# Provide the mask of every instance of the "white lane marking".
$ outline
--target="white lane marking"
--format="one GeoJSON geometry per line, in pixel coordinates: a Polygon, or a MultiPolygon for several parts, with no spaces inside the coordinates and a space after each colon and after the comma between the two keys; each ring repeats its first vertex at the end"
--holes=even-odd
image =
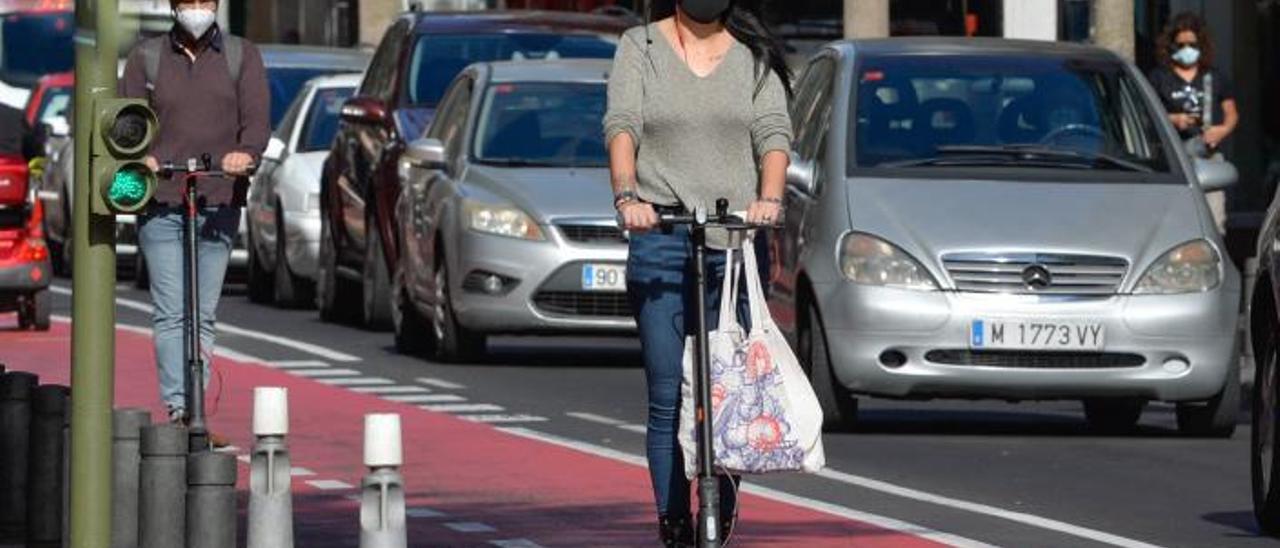
{"type": "MultiPolygon", "coordinates": [[[[963,548],[991,548],[991,545],[887,517],[863,512],[808,498],[792,495],[785,495],[786,499],[778,498],[779,492],[749,484],[742,484],[741,489],[746,492],[835,516],[871,524],[882,528],[963,548]]],[[[647,462],[643,457],[609,448],[520,427],[499,427],[497,430],[520,437],[572,449],[581,452],[641,467],[647,467],[647,462]]]]}
{"type": "Polygon", "coordinates": [[[315,381],[329,385],[340,386],[361,386],[384,385],[391,385],[395,382],[385,378],[320,378],[315,381]]]}
{"type": "MultiPolygon", "coordinates": [[[[358,362],[363,360],[358,357],[317,345],[280,336],[268,334],[246,329],[227,323],[219,322],[217,328],[223,333],[250,338],[290,348],[333,361],[344,362],[358,362]]],[[[149,314],[153,313],[153,307],[148,303],[117,297],[115,302],[119,306],[135,310],[149,314]]],[[[73,291],[62,286],[52,285],[51,292],[70,296],[73,291]]]]}
{"type": "Polygon", "coordinates": [[[465,389],[464,385],[459,384],[444,380],[435,378],[422,377],[415,379],[418,383],[446,390],[456,390],[465,389]]]}
{"type": "Polygon", "coordinates": [[[584,412],[566,412],[567,416],[590,422],[611,426],[619,426],[625,423],[623,421],[596,414],[584,412]]]}
{"type": "Polygon", "coordinates": [[[993,506],[934,494],[873,479],[828,469],[819,472],[815,475],[834,481],[905,498],[952,508],[968,512],[985,515],[1103,543],[1128,548],[1159,548],[1156,545],[1097,530],[1031,514],[1008,510],[993,506]]]}
{"type": "Polygon", "coordinates": [[[287,371],[291,374],[300,376],[313,378],[324,377],[346,377],[363,375],[359,371],[348,369],[337,368],[335,369],[297,369],[287,371]]]}
{"type": "Polygon", "coordinates": [[[406,517],[413,518],[442,518],[447,516],[446,514],[429,508],[421,507],[406,508],[406,517]]]}
{"type": "Polygon", "coordinates": [[[415,393],[422,394],[429,393],[432,391],[424,387],[414,386],[372,386],[368,387],[352,387],[351,390],[355,392],[367,394],[406,394],[415,393]]]}
{"type": "Polygon", "coordinates": [[[467,400],[464,397],[452,394],[412,394],[408,395],[386,395],[381,397],[385,400],[402,403],[441,403],[462,402],[467,400]]]}
{"type": "Polygon", "coordinates": [[[330,367],[330,363],[317,360],[280,360],[276,361],[266,362],[265,365],[275,368],[287,369],[294,368],[315,368],[330,367]]]}
{"type": "Polygon", "coordinates": [[[251,463],[251,456],[249,455],[237,455],[237,460],[244,463],[249,464],[251,463]]]}
{"type": "Polygon", "coordinates": [[[491,533],[497,530],[493,527],[484,523],[474,522],[450,522],[443,525],[456,532],[465,533],[491,533]]]}
{"type": "Polygon", "coordinates": [[[549,420],[545,417],[523,414],[506,415],[504,414],[481,414],[479,415],[461,415],[460,418],[474,422],[493,424],[508,424],[523,423],[546,422],[549,420]]]}
{"type": "MultiPolygon", "coordinates": [[[[251,364],[256,363],[264,363],[263,359],[236,351],[225,348],[215,348],[214,355],[238,362],[251,364]]],[[[133,333],[149,337],[153,337],[153,330],[148,327],[138,326],[116,322],[116,329],[122,331],[133,333]]],[[[70,324],[74,323],[70,317],[58,315],[51,315],[51,320],[56,322],[70,324]]]]}
{"type": "Polygon", "coordinates": [[[305,477],[317,475],[314,472],[308,469],[300,467],[292,467],[290,473],[291,476],[296,477],[305,477]]]}
{"type": "Polygon", "coordinates": [[[625,424],[617,426],[618,428],[631,432],[643,434],[647,434],[647,428],[645,425],[633,424],[625,424]]]}
{"type": "Polygon", "coordinates": [[[426,410],[435,412],[456,413],[479,413],[500,412],[506,410],[502,407],[491,404],[440,404],[438,405],[424,405],[419,407],[426,410]]]}
{"type": "Polygon", "coordinates": [[[521,539],[507,539],[490,541],[491,545],[501,548],[543,548],[542,546],[528,539],[519,538],[521,539]]]}
{"type": "Polygon", "coordinates": [[[317,489],[324,490],[336,490],[353,489],[355,486],[339,480],[321,479],[322,480],[307,480],[305,483],[317,489]]]}

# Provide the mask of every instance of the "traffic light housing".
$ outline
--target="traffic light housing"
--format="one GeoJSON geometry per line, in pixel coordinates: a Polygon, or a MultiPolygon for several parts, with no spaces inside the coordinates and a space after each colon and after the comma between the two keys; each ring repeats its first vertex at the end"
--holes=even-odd
{"type": "Polygon", "coordinates": [[[154,113],[145,101],[136,99],[95,98],[91,151],[92,155],[92,213],[99,215],[135,214],[145,208],[153,196],[158,177],[143,162],[157,131],[158,123],[154,113]]]}

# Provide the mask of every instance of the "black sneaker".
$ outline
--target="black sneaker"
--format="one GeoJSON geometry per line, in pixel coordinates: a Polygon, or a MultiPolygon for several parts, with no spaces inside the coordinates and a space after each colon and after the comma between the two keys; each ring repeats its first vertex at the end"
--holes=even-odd
{"type": "Polygon", "coordinates": [[[659,525],[660,541],[665,548],[691,548],[695,546],[695,537],[691,522],[691,518],[687,516],[672,517],[664,516],[659,516],[659,525]]]}

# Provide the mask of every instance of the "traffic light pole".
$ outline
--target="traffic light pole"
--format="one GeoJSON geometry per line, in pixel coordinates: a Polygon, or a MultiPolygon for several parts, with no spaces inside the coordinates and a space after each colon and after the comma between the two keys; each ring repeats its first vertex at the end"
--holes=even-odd
{"type": "Polygon", "coordinates": [[[76,85],[74,115],[75,161],[73,225],[73,278],[71,469],[70,538],[72,548],[108,548],[111,537],[112,412],[114,379],[115,273],[115,217],[91,214],[92,192],[90,162],[95,96],[115,96],[119,39],[116,32],[118,14],[117,0],[76,0],[76,85]]]}

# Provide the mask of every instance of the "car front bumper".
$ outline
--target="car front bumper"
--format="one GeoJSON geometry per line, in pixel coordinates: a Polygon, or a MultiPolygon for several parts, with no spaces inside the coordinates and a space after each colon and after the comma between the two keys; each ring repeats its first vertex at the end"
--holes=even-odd
{"type": "Polygon", "coordinates": [[[459,253],[452,257],[450,284],[454,308],[460,323],[471,329],[491,333],[602,332],[634,332],[635,326],[624,291],[585,291],[582,287],[582,269],[584,264],[626,265],[627,244],[586,245],[567,241],[558,230],[547,228],[548,240],[535,242],[465,231],[460,236],[459,253]],[[488,294],[477,281],[494,274],[506,281],[504,293],[488,294]]]}
{"type": "Polygon", "coordinates": [[[1062,298],[946,292],[922,292],[839,283],[816,287],[836,379],[855,393],[895,397],[947,397],[1021,400],[1129,397],[1165,401],[1196,401],[1210,398],[1221,390],[1233,360],[1237,359],[1238,278],[1216,290],[1200,294],[1153,296],[1121,295],[1097,298],[1062,298]],[[1011,319],[1097,322],[1105,327],[1105,344],[1101,352],[970,351],[973,320],[1011,319]],[[906,359],[897,367],[894,357],[906,359]]]}

